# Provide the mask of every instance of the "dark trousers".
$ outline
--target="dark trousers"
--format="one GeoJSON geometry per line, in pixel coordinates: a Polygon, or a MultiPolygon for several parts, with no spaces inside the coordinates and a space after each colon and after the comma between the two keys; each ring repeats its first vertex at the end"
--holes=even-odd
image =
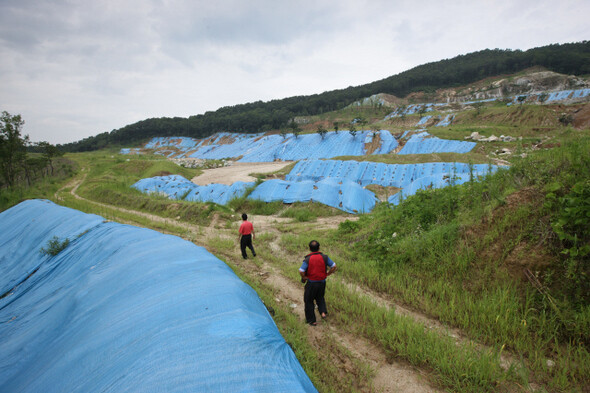
{"type": "Polygon", "coordinates": [[[256,254],[252,244],[252,235],[250,234],[248,235],[242,235],[240,245],[243,258],[247,258],[246,247],[248,247],[252,252],[253,256],[256,256],[256,254]]]}
{"type": "Polygon", "coordinates": [[[312,323],[316,322],[316,319],[314,302],[317,304],[319,313],[327,313],[327,309],[324,297],[325,293],[326,283],[325,281],[321,282],[310,282],[308,281],[305,286],[304,295],[305,311],[306,323],[312,323]]]}

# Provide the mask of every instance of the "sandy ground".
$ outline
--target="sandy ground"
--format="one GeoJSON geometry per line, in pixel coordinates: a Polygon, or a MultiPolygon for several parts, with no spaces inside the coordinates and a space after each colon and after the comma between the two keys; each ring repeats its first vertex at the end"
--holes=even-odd
{"type": "Polygon", "coordinates": [[[204,173],[195,177],[190,181],[198,185],[207,185],[213,183],[230,185],[237,181],[251,182],[256,180],[256,178],[249,175],[253,173],[261,173],[263,174],[275,172],[292,163],[289,160],[284,162],[273,162],[251,163],[242,163],[236,162],[229,166],[204,170],[204,173]]]}

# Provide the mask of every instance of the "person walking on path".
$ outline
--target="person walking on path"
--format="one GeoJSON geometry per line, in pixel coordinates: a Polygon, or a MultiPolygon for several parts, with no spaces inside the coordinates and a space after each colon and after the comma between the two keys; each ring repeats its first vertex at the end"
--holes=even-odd
{"type": "Polygon", "coordinates": [[[253,224],[247,220],[247,216],[245,213],[241,215],[243,221],[239,229],[239,237],[241,250],[243,258],[247,260],[247,255],[246,248],[249,248],[251,250],[254,257],[257,255],[253,247],[252,240],[256,239],[255,238],[255,233],[253,228],[253,224]]]}
{"type": "Polygon", "coordinates": [[[316,240],[312,240],[309,244],[310,254],[306,255],[299,270],[301,277],[301,281],[305,283],[304,296],[306,322],[313,326],[317,326],[314,302],[316,303],[322,318],[326,318],[328,314],[325,298],[326,278],[335,272],[337,268],[335,263],[326,255],[319,252],[320,244],[316,240]]]}

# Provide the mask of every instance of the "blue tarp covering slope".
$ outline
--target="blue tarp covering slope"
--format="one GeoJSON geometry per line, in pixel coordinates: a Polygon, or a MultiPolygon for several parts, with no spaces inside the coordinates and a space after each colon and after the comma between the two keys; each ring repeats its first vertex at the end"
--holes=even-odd
{"type": "MultiPolygon", "coordinates": [[[[495,172],[502,167],[493,165],[479,164],[471,165],[463,163],[449,163],[445,162],[416,164],[389,164],[369,162],[344,161],[334,160],[324,161],[320,160],[299,161],[285,179],[290,183],[314,181],[320,183],[330,180],[334,182],[346,181],[352,183],[365,192],[370,192],[362,187],[372,184],[376,184],[386,187],[396,187],[403,190],[389,198],[388,202],[398,205],[402,194],[404,199],[415,194],[418,190],[422,190],[462,184],[471,179],[476,179],[495,172]]],[[[342,190],[349,204],[353,206],[361,202],[366,207],[365,197],[351,191],[354,187],[350,186],[342,190]]],[[[256,199],[265,199],[261,196],[256,199]]]]}
{"type": "Polygon", "coordinates": [[[404,188],[408,187],[416,180],[425,177],[437,175],[449,178],[466,174],[477,178],[496,171],[501,167],[495,165],[479,164],[471,165],[463,163],[441,162],[414,164],[386,164],[382,163],[332,160],[308,160],[298,162],[287,176],[286,180],[294,182],[311,180],[318,181],[325,178],[346,179],[364,186],[371,184],[376,184],[386,187],[393,187],[404,188]]]}
{"type": "Polygon", "coordinates": [[[462,141],[441,139],[432,136],[425,132],[414,135],[408,140],[398,154],[402,155],[409,154],[421,154],[444,153],[467,153],[475,147],[476,143],[474,142],[466,142],[462,141]]]}
{"type": "MultiPolygon", "coordinates": [[[[206,140],[199,140],[183,137],[162,137],[154,138],[146,144],[145,148],[154,148],[171,147],[174,149],[163,153],[168,156],[208,159],[240,158],[239,162],[271,162],[277,160],[285,161],[306,159],[310,157],[321,158],[329,158],[346,155],[360,156],[366,154],[365,144],[372,142],[372,131],[359,131],[357,135],[353,137],[347,130],[339,132],[327,132],[324,138],[317,134],[303,134],[296,137],[292,134],[287,134],[284,139],[281,135],[247,134],[235,134],[223,133],[217,134],[206,140]]],[[[390,152],[398,146],[397,140],[386,130],[381,130],[379,134],[381,143],[372,154],[385,154],[390,152]]],[[[122,149],[121,154],[128,154],[132,151],[127,149],[122,149]]]]}
{"type": "Polygon", "coordinates": [[[255,292],[235,275],[228,266],[202,248],[174,236],[163,235],[155,231],[104,221],[100,216],[88,215],[41,200],[30,200],[0,213],[0,285],[5,296],[0,300],[0,392],[305,392],[316,391],[255,292]],[[51,257],[38,252],[55,236],[71,243],[56,256],[51,257]]]}
{"type": "Polygon", "coordinates": [[[296,182],[285,181],[276,179],[268,180],[259,185],[249,196],[248,199],[261,200],[266,202],[281,201],[286,203],[315,201],[343,210],[350,213],[366,213],[371,211],[375,206],[377,199],[371,191],[365,189],[358,184],[346,179],[333,179],[329,178],[317,182],[311,180],[296,182]]]}
{"type": "Polygon", "coordinates": [[[459,185],[468,182],[471,176],[467,173],[461,173],[453,175],[445,174],[436,174],[417,178],[399,192],[388,198],[388,202],[392,204],[397,205],[404,199],[410,196],[415,195],[418,191],[423,190],[442,188],[452,185],[459,185]]]}
{"type": "Polygon", "coordinates": [[[242,196],[247,188],[253,186],[255,182],[236,182],[231,185],[217,184],[210,184],[206,186],[199,186],[179,175],[168,175],[142,179],[131,186],[145,193],[160,193],[165,195],[172,199],[181,199],[189,201],[208,202],[213,202],[224,205],[228,203],[231,199],[242,196]]]}

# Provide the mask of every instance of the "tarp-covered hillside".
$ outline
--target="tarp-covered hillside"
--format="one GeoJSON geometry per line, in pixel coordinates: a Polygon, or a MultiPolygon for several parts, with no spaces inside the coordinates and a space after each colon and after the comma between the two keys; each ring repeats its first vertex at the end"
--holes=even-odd
{"type": "Polygon", "coordinates": [[[204,186],[200,186],[193,183],[180,175],[168,175],[142,179],[131,186],[145,193],[152,193],[165,195],[172,199],[180,199],[189,201],[208,202],[214,202],[223,205],[227,204],[231,199],[242,196],[248,187],[254,186],[255,182],[236,182],[231,185],[219,184],[211,184],[204,186]]]}
{"type": "MultiPolygon", "coordinates": [[[[284,203],[305,202],[318,202],[351,213],[367,213],[373,210],[378,200],[374,193],[364,187],[371,185],[400,188],[400,192],[390,197],[387,202],[397,205],[401,200],[415,194],[420,190],[424,190],[462,184],[471,180],[475,180],[497,171],[501,166],[482,164],[469,164],[454,162],[441,162],[414,164],[390,164],[349,160],[303,160],[298,162],[284,180],[273,179],[264,181],[252,191],[248,198],[268,202],[280,201],[284,203]]],[[[161,193],[172,199],[180,199],[225,204],[233,198],[242,196],[248,187],[253,187],[255,183],[236,182],[230,186],[221,184],[211,184],[201,187],[178,175],[170,175],[145,179],[136,182],[132,187],[146,193],[161,193]]]]}
{"type": "MultiPolygon", "coordinates": [[[[276,134],[247,134],[219,133],[204,140],[200,140],[184,137],[164,137],[154,138],[144,146],[149,149],[156,149],[157,153],[173,158],[182,158],[217,159],[234,158],[241,162],[270,162],[278,160],[286,161],[306,159],[310,157],[319,158],[332,158],[338,156],[359,156],[368,154],[367,146],[372,145],[370,154],[385,154],[391,152],[398,146],[398,142],[389,131],[383,130],[374,135],[369,131],[360,131],[354,136],[347,131],[333,132],[327,132],[323,139],[318,133],[297,135],[287,134],[283,136],[276,134]],[[373,138],[378,138],[377,143],[373,143],[373,138]]],[[[130,154],[135,151],[128,149],[122,149],[121,154],[130,154]]]]}
{"type": "Polygon", "coordinates": [[[302,202],[318,202],[351,213],[368,213],[373,209],[377,201],[374,193],[364,188],[358,184],[347,179],[335,179],[328,178],[318,181],[305,181],[293,182],[274,179],[266,181],[259,185],[247,198],[266,202],[281,201],[285,203],[302,202]]]}
{"type": "Polygon", "coordinates": [[[45,200],[29,200],[0,213],[0,392],[311,392],[316,391],[289,346],[281,336],[267,310],[254,291],[237,277],[228,266],[204,249],[182,239],[153,231],[105,221],[100,217],[61,207],[45,200]]]}
{"type": "MultiPolygon", "coordinates": [[[[334,182],[346,181],[364,187],[374,184],[386,187],[395,187],[403,190],[389,198],[388,202],[398,205],[401,195],[405,198],[412,195],[421,190],[462,184],[470,180],[474,180],[495,172],[499,169],[505,167],[485,164],[477,164],[473,165],[455,162],[441,162],[414,164],[387,164],[383,163],[331,160],[307,160],[298,162],[287,176],[283,186],[285,189],[290,183],[314,181],[319,182],[330,178],[334,182]]],[[[354,210],[360,207],[370,206],[362,193],[356,192],[354,197],[347,199],[350,206],[355,206],[354,210]]],[[[342,192],[346,193],[349,188],[345,188],[342,192]]],[[[249,197],[255,196],[258,189],[249,197]]]]}
{"type": "MultiPolygon", "coordinates": [[[[346,131],[328,132],[324,138],[317,134],[305,134],[295,137],[290,134],[284,138],[279,135],[256,134],[252,135],[219,133],[205,140],[200,140],[184,137],[164,137],[154,138],[144,147],[156,149],[156,153],[173,158],[223,159],[229,158],[244,162],[296,161],[307,159],[328,159],[340,156],[357,156],[394,153],[401,142],[388,131],[382,130],[376,133],[365,131],[359,132],[355,137],[346,131]]],[[[475,146],[475,142],[439,139],[422,130],[413,131],[407,130],[400,139],[404,145],[398,154],[467,153],[475,146]]],[[[437,123],[436,126],[449,125],[454,115],[448,115],[437,123]]],[[[137,154],[138,149],[121,149],[120,154],[137,154]]]]}

